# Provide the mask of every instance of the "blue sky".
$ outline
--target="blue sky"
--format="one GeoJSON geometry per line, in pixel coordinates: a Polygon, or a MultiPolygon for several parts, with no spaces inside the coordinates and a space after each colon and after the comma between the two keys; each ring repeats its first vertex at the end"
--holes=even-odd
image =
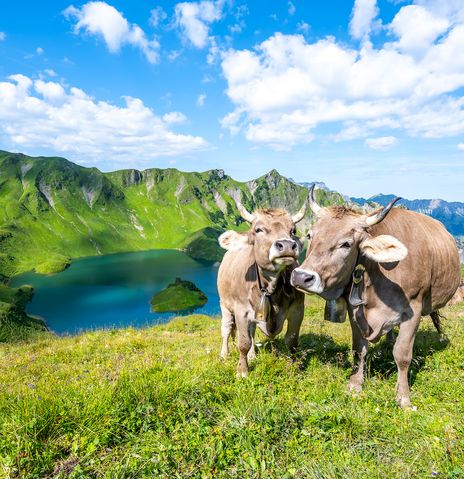
{"type": "Polygon", "coordinates": [[[0,25],[0,148],[35,155],[60,155],[86,166],[96,166],[106,171],[121,168],[173,167],[188,171],[221,168],[238,180],[248,180],[274,168],[298,181],[319,180],[348,195],[367,196],[382,192],[412,197],[464,200],[464,6],[461,0],[421,0],[411,1],[365,0],[293,1],[209,0],[198,2],[160,2],[143,0],[103,2],[8,2],[1,6],[0,25]]]}

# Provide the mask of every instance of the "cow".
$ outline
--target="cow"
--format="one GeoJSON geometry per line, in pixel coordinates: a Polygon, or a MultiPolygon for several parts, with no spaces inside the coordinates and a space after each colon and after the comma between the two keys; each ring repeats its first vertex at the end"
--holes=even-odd
{"type": "Polygon", "coordinates": [[[301,244],[296,235],[296,225],[305,216],[308,199],[298,213],[292,216],[284,209],[258,209],[251,215],[236,198],[237,207],[243,219],[251,225],[249,231],[242,233],[228,230],[219,237],[219,243],[226,251],[218,272],[218,287],[222,317],[222,342],[221,357],[225,359],[229,354],[228,340],[231,334],[237,332],[238,336],[238,347],[240,355],[237,368],[237,377],[247,377],[249,369],[248,361],[256,358],[254,336],[257,324],[266,337],[273,338],[282,331],[285,319],[288,323],[284,341],[292,354],[298,345],[299,333],[304,311],[304,295],[290,286],[290,275],[297,262],[301,249],[301,244]]]}
{"type": "Polygon", "coordinates": [[[400,198],[395,198],[386,206],[369,214],[362,214],[346,206],[320,207],[314,199],[314,188],[309,191],[309,204],[316,218],[308,236],[307,255],[302,264],[291,273],[291,284],[304,293],[316,293],[326,300],[326,316],[342,322],[348,312],[352,331],[353,367],[349,382],[349,390],[356,392],[361,391],[364,379],[365,358],[369,342],[375,342],[399,325],[399,332],[393,348],[393,353],[398,371],[396,390],[396,400],[401,408],[411,408],[408,372],[412,357],[414,339],[422,316],[430,315],[436,328],[440,333],[440,317],[438,312],[452,297],[460,284],[460,261],[455,241],[440,222],[422,214],[393,206],[400,198]]]}

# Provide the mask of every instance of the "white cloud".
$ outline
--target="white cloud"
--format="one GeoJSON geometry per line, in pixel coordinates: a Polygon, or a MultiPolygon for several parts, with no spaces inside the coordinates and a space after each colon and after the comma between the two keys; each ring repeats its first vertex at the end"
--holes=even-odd
{"type": "MultiPolygon", "coordinates": [[[[384,44],[375,47],[368,41],[363,41],[358,48],[352,48],[330,36],[311,43],[301,35],[274,34],[252,50],[229,50],[221,54],[222,71],[227,83],[226,92],[235,109],[224,117],[220,124],[234,135],[241,131],[248,140],[280,149],[306,143],[315,137],[319,125],[328,125],[334,133],[328,135],[332,140],[341,141],[353,139],[387,137],[398,131],[410,137],[442,138],[464,134],[464,56],[461,49],[464,44],[464,3],[456,2],[456,9],[438,8],[439,0],[429,3],[423,0],[419,8],[428,10],[430,30],[427,35],[416,30],[407,37],[405,27],[398,27],[407,18],[418,20],[414,15],[410,16],[410,5],[402,7],[388,28],[390,36],[384,44]]],[[[358,35],[368,35],[368,27],[356,30],[358,35]]],[[[376,14],[370,13],[364,25],[369,25],[376,14]]]]}
{"type": "Polygon", "coordinates": [[[42,55],[44,53],[44,49],[41,47],[37,47],[36,50],[37,55],[42,55]]]}
{"type": "Polygon", "coordinates": [[[140,49],[150,63],[156,63],[159,58],[159,43],[155,38],[148,40],[146,35],[142,29],[136,24],[129,24],[125,17],[118,10],[104,2],[100,1],[92,1],[83,5],[80,9],[70,5],[63,13],[69,19],[73,19],[78,20],[73,29],[76,34],[82,31],[87,34],[102,37],[111,53],[118,53],[123,45],[128,44],[140,49]]]}
{"type": "Polygon", "coordinates": [[[373,20],[376,18],[379,12],[377,5],[377,0],[355,0],[350,23],[350,34],[356,39],[361,39],[365,38],[369,35],[372,25],[373,20]]]}
{"type": "Polygon", "coordinates": [[[207,46],[209,38],[209,25],[216,21],[220,20],[222,16],[223,0],[213,1],[205,0],[200,2],[183,2],[175,5],[175,19],[176,23],[181,30],[184,38],[198,48],[203,48],[207,46]]]}
{"type": "Polygon", "coordinates": [[[204,93],[203,93],[199,95],[197,99],[196,104],[198,107],[202,107],[204,104],[207,97],[208,96],[204,93]]]}
{"type": "Polygon", "coordinates": [[[2,41],[6,39],[6,33],[1,31],[0,32],[0,41],[2,41]]]}
{"type": "Polygon", "coordinates": [[[304,34],[308,33],[310,29],[310,25],[307,23],[303,21],[301,21],[297,23],[297,31],[301,31],[304,34]]]}
{"type": "Polygon", "coordinates": [[[161,22],[165,20],[167,18],[167,14],[163,9],[161,6],[157,6],[157,7],[151,10],[150,13],[150,17],[149,22],[152,27],[157,28],[161,22]]]}
{"type": "Polygon", "coordinates": [[[369,138],[365,140],[365,144],[369,147],[376,150],[387,150],[397,144],[397,140],[395,137],[391,136],[385,136],[387,137],[369,138]]]}
{"type": "Polygon", "coordinates": [[[26,148],[39,149],[65,155],[73,159],[87,160],[138,161],[142,158],[149,160],[163,156],[171,156],[187,154],[208,148],[207,142],[201,137],[177,133],[170,129],[172,125],[186,122],[186,117],[180,112],[170,112],[161,117],[157,115],[139,99],[125,96],[123,106],[117,106],[108,102],[95,100],[76,87],[65,88],[62,84],[40,80],[34,81],[23,75],[18,74],[10,76],[8,81],[0,82],[0,136],[3,144],[22,149],[26,148]]]}
{"type": "Polygon", "coordinates": [[[45,68],[44,73],[50,77],[56,77],[57,75],[57,73],[52,69],[46,69],[45,68]]]}
{"type": "Polygon", "coordinates": [[[461,143],[457,145],[458,150],[463,151],[464,151],[464,143],[461,143]]]}
{"type": "Polygon", "coordinates": [[[183,113],[174,111],[175,112],[170,112],[162,116],[163,121],[168,124],[181,124],[186,122],[187,118],[183,113]]]}
{"type": "Polygon", "coordinates": [[[450,24],[446,18],[440,17],[435,15],[424,7],[417,5],[409,5],[402,8],[394,18],[389,28],[399,39],[395,46],[401,51],[414,54],[420,54],[424,52],[429,48],[439,35],[443,34],[448,28],[450,24]]]}
{"type": "Polygon", "coordinates": [[[288,13],[291,17],[292,16],[295,14],[296,10],[296,8],[292,1],[289,1],[288,4],[288,13]]]}

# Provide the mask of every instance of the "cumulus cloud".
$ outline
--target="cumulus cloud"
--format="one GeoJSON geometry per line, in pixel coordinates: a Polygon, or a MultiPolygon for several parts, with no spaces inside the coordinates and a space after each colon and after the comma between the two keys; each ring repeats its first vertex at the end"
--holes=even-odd
{"type": "Polygon", "coordinates": [[[175,9],[175,22],[180,29],[185,39],[198,48],[203,48],[207,46],[209,42],[209,27],[212,23],[221,19],[224,0],[215,1],[205,0],[200,2],[184,2],[176,4],[175,9]]]}
{"type": "Polygon", "coordinates": [[[112,6],[102,1],[92,1],[85,4],[80,8],[69,6],[63,13],[67,19],[78,21],[74,26],[74,32],[78,34],[83,31],[86,34],[102,37],[111,53],[118,53],[123,45],[128,44],[140,49],[150,63],[156,63],[159,58],[159,42],[153,37],[150,41],[144,32],[138,25],[129,23],[120,11],[112,6]]]}
{"type": "Polygon", "coordinates": [[[56,77],[57,75],[57,73],[52,69],[45,69],[43,72],[50,77],[56,77]]]}
{"type": "Polygon", "coordinates": [[[288,4],[288,13],[291,17],[292,16],[295,14],[296,10],[296,8],[293,2],[291,1],[289,1],[288,4]]]}
{"type": "Polygon", "coordinates": [[[310,25],[307,23],[303,21],[301,21],[297,23],[297,31],[300,31],[306,34],[308,33],[310,29],[310,25]]]}
{"type": "Polygon", "coordinates": [[[449,28],[450,24],[448,19],[437,15],[425,8],[419,5],[409,5],[402,8],[394,18],[389,27],[392,33],[400,39],[394,45],[401,51],[414,54],[420,54],[427,51],[435,40],[449,28]]]}
{"type": "Polygon", "coordinates": [[[197,99],[196,104],[198,107],[202,107],[204,104],[206,100],[207,96],[205,93],[203,93],[199,95],[197,99]]]}
{"type": "Polygon", "coordinates": [[[6,33],[1,31],[0,32],[0,41],[2,41],[6,39],[6,33]]]}
{"type": "Polygon", "coordinates": [[[376,0],[355,0],[350,23],[350,32],[353,38],[358,39],[366,38],[369,34],[371,29],[373,20],[376,18],[379,12],[376,0]]]}
{"type": "MultiPolygon", "coordinates": [[[[441,138],[464,134],[464,98],[461,90],[464,86],[464,56],[461,49],[464,44],[464,4],[455,1],[455,8],[451,10],[449,1],[438,8],[440,1],[428,2],[424,0],[415,5],[428,11],[430,29],[425,33],[415,29],[411,32],[404,25],[406,18],[414,25],[417,20],[417,11],[411,10],[411,5],[402,7],[388,28],[390,36],[384,44],[375,48],[368,40],[355,49],[330,37],[309,43],[302,35],[287,35],[276,33],[251,50],[229,50],[222,55],[222,71],[227,83],[227,94],[235,108],[222,119],[222,126],[234,134],[242,132],[248,140],[282,149],[309,142],[315,137],[320,125],[328,125],[338,133],[332,134],[331,139],[341,141],[359,138],[386,138],[399,131],[413,137],[441,138]]],[[[358,37],[366,36],[371,21],[377,15],[374,1],[365,22],[359,21],[355,30],[358,37]]],[[[355,9],[360,8],[361,2],[356,2],[355,9]]],[[[355,10],[352,23],[357,15],[355,10]]]]}
{"type": "Polygon", "coordinates": [[[32,79],[26,76],[18,74],[9,77],[8,81],[0,82],[0,134],[3,144],[9,144],[20,149],[28,148],[44,150],[59,153],[78,160],[85,158],[97,161],[109,158],[113,161],[141,161],[140,157],[149,160],[163,156],[171,156],[187,154],[208,148],[207,142],[201,137],[177,133],[172,130],[172,125],[186,122],[186,117],[180,112],[170,112],[161,117],[157,115],[139,99],[125,96],[123,105],[119,106],[103,101],[96,101],[80,89],[73,87],[68,88],[58,83],[32,79]]]}
{"type": "Polygon", "coordinates": [[[387,136],[385,137],[369,138],[365,140],[365,144],[369,147],[376,150],[387,150],[397,144],[397,140],[395,137],[391,136],[387,136]]]}
{"type": "Polygon", "coordinates": [[[155,28],[157,28],[162,21],[166,20],[167,16],[167,14],[163,9],[161,6],[157,6],[157,7],[151,10],[150,13],[150,19],[149,21],[151,25],[155,28]]]}

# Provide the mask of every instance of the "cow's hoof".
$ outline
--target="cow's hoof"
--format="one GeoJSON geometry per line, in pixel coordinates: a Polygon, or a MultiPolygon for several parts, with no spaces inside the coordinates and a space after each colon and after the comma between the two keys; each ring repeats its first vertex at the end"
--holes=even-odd
{"type": "Polygon", "coordinates": [[[221,352],[220,357],[220,359],[225,360],[227,360],[229,356],[229,353],[227,352],[221,352]]]}
{"type": "Polygon", "coordinates": [[[353,395],[357,395],[361,393],[362,391],[362,385],[357,383],[351,383],[351,381],[348,385],[348,392],[352,394],[353,395]]]}
{"type": "Polygon", "coordinates": [[[246,371],[237,371],[236,376],[239,380],[240,379],[248,377],[248,372],[246,371]]]}
{"type": "Polygon", "coordinates": [[[412,410],[414,411],[418,409],[414,407],[413,407],[409,398],[410,397],[405,396],[401,396],[396,398],[397,403],[400,408],[404,410],[412,410]]]}

